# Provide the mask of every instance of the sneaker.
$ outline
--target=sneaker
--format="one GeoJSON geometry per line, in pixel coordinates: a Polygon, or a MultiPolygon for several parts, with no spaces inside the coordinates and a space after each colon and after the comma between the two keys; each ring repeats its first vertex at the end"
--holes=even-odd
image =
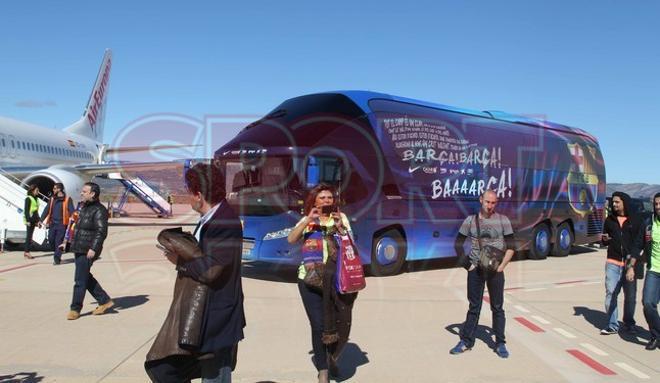
{"type": "Polygon", "coordinates": [[[509,357],[509,353],[504,343],[499,343],[495,348],[495,352],[500,358],[504,358],[505,359],[509,357]]]}
{"type": "Polygon", "coordinates": [[[606,328],[601,330],[600,333],[602,335],[608,335],[617,334],[618,332],[618,330],[616,329],[610,328],[612,327],[608,327],[606,328]]]}
{"type": "Polygon", "coordinates": [[[450,354],[455,355],[463,353],[463,352],[471,350],[471,347],[468,347],[464,341],[462,340],[458,342],[458,343],[455,347],[450,350],[450,354]]]}
{"type": "Polygon", "coordinates": [[[79,318],[80,317],[80,313],[79,312],[74,310],[70,310],[68,314],[67,315],[66,319],[69,320],[75,320],[79,318]]]}
{"type": "Polygon", "coordinates": [[[648,343],[645,347],[645,349],[650,351],[660,347],[660,342],[655,338],[651,338],[648,343]]]}
{"type": "Polygon", "coordinates": [[[111,300],[110,299],[107,303],[100,305],[96,308],[93,310],[92,315],[101,315],[105,313],[106,311],[114,306],[114,302],[111,300]]]}

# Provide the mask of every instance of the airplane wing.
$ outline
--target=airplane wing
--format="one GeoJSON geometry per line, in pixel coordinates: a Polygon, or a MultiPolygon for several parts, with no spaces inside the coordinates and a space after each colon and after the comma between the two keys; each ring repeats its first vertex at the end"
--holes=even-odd
{"type": "Polygon", "coordinates": [[[109,148],[105,149],[105,154],[129,153],[130,152],[145,152],[157,150],[174,149],[185,148],[200,147],[203,145],[194,145],[157,145],[147,146],[125,147],[121,147],[109,148]]]}
{"type": "Polygon", "coordinates": [[[94,164],[77,165],[72,167],[77,173],[88,175],[95,175],[111,173],[135,172],[139,172],[159,170],[183,168],[183,162],[176,161],[166,162],[160,161],[158,162],[134,162],[116,163],[94,164]]]}
{"type": "Polygon", "coordinates": [[[0,173],[11,176],[12,178],[23,179],[36,172],[43,171],[47,169],[61,169],[65,171],[72,171],[81,175],[92,176],[111,173],[134,172],[141,172],[159,170],[183,168],[184,164],[182,161],[172,161],[168,162],[162,161],[156,162],[136,162],[114,163],[92,164],[68,165],[36,166],[8,166],[0,168],[0,173]]]}

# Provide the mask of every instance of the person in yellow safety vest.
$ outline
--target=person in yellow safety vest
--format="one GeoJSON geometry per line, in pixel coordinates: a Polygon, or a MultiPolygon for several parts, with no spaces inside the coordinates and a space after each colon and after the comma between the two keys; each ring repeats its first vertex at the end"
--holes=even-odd
{"type": "Polygon", "coordinates": [[[23,219],[27,229],[26,231],[26,235],[24,251],[24,257],[27,259],[33,259],[30,253],[30,248],[35,227],[42,226],[38,212],[39,202],[37,196],[39,193],[38,185],[32,184],[28,188],[24,206],[24,214],[23,219]]]}
{"type": "Polygon", "coordinates": [[[65,192],[63,183],[55,183],[53,187],[52,195],[48,203],[41,216],[41,220],[48,228],[48,236],[49,244],[53,252],[53,265],[59,265],[61,261],[62,250],[58,246],[63,242],[69,220],[74,211],[73,201],[65,192]]]}

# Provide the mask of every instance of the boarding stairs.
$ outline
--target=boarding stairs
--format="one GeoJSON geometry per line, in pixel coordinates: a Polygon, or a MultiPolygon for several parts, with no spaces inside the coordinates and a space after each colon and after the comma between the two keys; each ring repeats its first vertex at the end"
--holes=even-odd
{"type": "Polygon", "coordinates": [[[120,212],[127,201],[130,194],[132,194],[145,204],[160,217],[167,217],[171,215],[171,204],[166,201],[158,192],[155,187],[151,186],[142,178],[138,176],[127,178],[119,173],[108,174],[108,178],[115,179],[121,182],[126,189],[120,200],[118,205],[115,209],[120,212]]]}
{"type": "MultiPolygon", "coordinates": [[[[26,232],[26,227],[23,221],[25,199],[27,196],[27,192],[26,188],[20,185],[20,180],[14,177],[0,168],[0,244],[4,247],[5,242],[10,242],[14,244],[25,242],[26,232]]],[[[42,245],[46,243],[47,233],[47,229],[36,227],[33,236],[33,241],[42,245]]],[[[40,200],[38,213],[41,215],[46,205],[45,196],[42,195],[40,200]]]]}

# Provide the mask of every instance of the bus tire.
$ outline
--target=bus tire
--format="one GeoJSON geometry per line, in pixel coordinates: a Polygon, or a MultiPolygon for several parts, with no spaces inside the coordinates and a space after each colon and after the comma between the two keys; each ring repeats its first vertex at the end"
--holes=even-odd
{"type": "Polygon", "coordinates": [[[528,258],[535,260],[539,260],[546,259],[551,249],[551,236],[549,227],[545,223],[541,223],[534,227],[531,240],[531,245],[528,254],[528,258]]]}
{"type": "Polygon", "coordinates": [[[370,270],[372,275],[377,276],[386,276],[395,275],[399,273],[406,259],[407,251],[406,241],[400,231],[396,229],[388,229],[375,237],[372,243],[371,260],[370,270]]]}
{"type": "Polygon", "coordinates": [[[553,256],[563,257],[568,256],[573,245],[574,241],[574,235],[570,226],[568,222],[561,223],[557,229],[556,237],[553,245],[552,252],[553,256]]]}

